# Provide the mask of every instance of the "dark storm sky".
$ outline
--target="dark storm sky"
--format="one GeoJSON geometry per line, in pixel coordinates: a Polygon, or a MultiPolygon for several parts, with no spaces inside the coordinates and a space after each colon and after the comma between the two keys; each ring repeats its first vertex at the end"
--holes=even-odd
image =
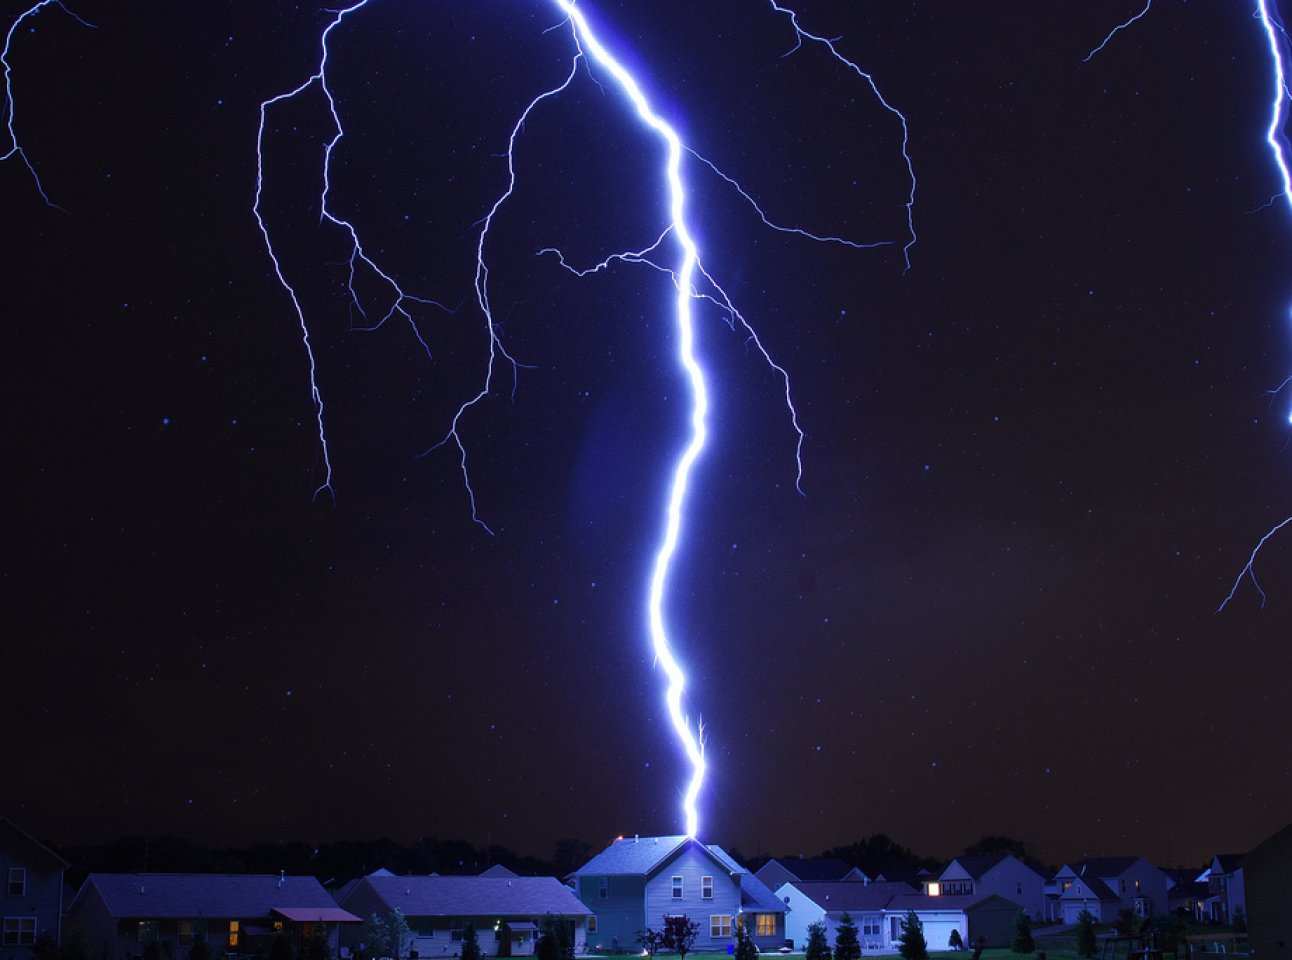
{"type": "MultiPolygon", "coordinates": [[[[498,216],[490,247],[497,321],[522,370],[513,400],[509,371],[463,424],[479,508],[496,537],[473,524],[453,453],[427,451],[483,377],[486,343],[471,297],[476,224],[505,184],[505,138],[523,105],[567,71],[571,45],[552,3],[375,0],[333,36],[332,82],[348,132],[335,158],[332,206],[362,227],[370,250],[413,293],[457,308],[414,310],[430,359],[401,320],[367,333],[344,297],[344,235],[319,223],[320,153],[330,128],[319,96],[271,113],[264,210],[310,321],[337,496],[310,498],[323,475],[300,332],[252,217],[258,104],[310,76],[326,16],[316,4],[75,0],[93,30],[50,8],[13,39],[17,130],[60,212],[46,208],[19,162],[0,164],[5,262],[5,763],[0,812],[52,841],[168,833],[224,841],[435,835],[547,854],[556,838],[678,832],[682,778],[644,631],[644,579],[688,402],[674,358],[667,278],[637,266],[578,281],[536,250],[558,245],[579,265],[652,240],[661,227],[658,147],[588,74],[532,116],[519,143],[517,194],[498,216]]],[[[1260,535],[1292,512],[1287,394],[1267,396],[1292,370],[1292,226],[1265,145],[1269,54],[1249,3],[1160,3],[1089,65],[1080,59],[1139,3],[801,3],[802,20],[866,68],[909,119],[919,240],[903,273],[906,181],[898,125],[857,77],[813,47],[795,53],[788,23],[756,0],[586,4],[693,147],[743,184],[776,221],[893,246],[860,253],[772,233],[714,176],[691,164],[693,221],[708,264],[790,374],[805,432],[803,498],[794,491],[794,439],[774,375],[713,309],[701,308],[699,345],[712,376],[714,438],[702,461],[667,610],[712,761],[703,833],[742,850],[812,853],[880,830],[926,854],[953,855],[985,832],[1021,836],[1047,859],[1132,852],[1181,863],[1251,846],[1292,816],[1286,691],[1292,663],[1292,532],[1270,542],[1258,561],[1268,604],[1246,585],[1222,616],[1214,613],[1260,535]]]]}

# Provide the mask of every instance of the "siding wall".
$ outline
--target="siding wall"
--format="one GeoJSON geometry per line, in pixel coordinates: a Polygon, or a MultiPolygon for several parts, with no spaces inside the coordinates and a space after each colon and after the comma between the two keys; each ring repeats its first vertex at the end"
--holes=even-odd
{"type": "MultiPolygon", "coordinates": [[[[62,869],[53,862],[50,854],[32,842],[7,824],[0,824],[0,885],[0,913],[6,918],[16,917],[35,918],[36,934],[46,933],[57,941],[60,936],[60,924],[62,912],[62,869]],[[23,896],[9,897],[7,884],[10,867],[20,867],[26,869],[26,888],[23,896]]],[[[4,960],[29,960],[32,954],[31,948],[26,946],[0,946],[0,957],[4,960]]]]}
{"type": "Polygon", "coordinates": [[[615,947],[633,953],[638,952],[637,935],[646,925],[644,906],[644,878],[631,876],[611,876],[607,878],[607,897],[602,899],[599,894],[601,877],[596,876],[579,876],[577,893],[583,904],[593,911],[597,919],[597,931],[588,937],[593,950],[599,945],[609,950],[615,947]]]}
{"type": "Polygon", "coordinates": [[[695,844],[685,844],[678,855],[661,868],[646,884],[645,899],[645,924],[653,929],[661,929],[664,916],[682,914],[699,923],[700,931],[693,949],[704,951],[725,950],[727,944],[734,942],[734,936],[715,938],[711,936],[711,916],[718,915],[731,917],[733,926],[740,909],[740,891],[738,881],[732,878],[725,868],[695,844]],[[713,899],[701,899],[701,876],[713,877],[713,899]],[[672,876],[681,876],[683,881],[683,895],[681,899],[672,899],[672,876]]]}
{"type": "Polygon", "coordinates": [[[1045,882],[1041,875],[1016,858],[1009,856],[985,873],[977,884],[975,892],[979,894],[996,894],[1019,905],[1032,919],[1043,919],[1043,890],[1045,882]]]}

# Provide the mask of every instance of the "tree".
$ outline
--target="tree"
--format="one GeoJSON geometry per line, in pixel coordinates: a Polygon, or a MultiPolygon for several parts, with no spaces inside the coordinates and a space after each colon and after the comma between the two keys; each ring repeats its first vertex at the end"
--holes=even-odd
{"type": "Polygon", "coordinates": [[[391,946],[395,958],[402,956],[411,938],[411,932],[406,919],[401,909],[395,907],[391,912],[388,924],[391,946]]]}
{"type": "MultiPolygon", "coordinates": [[[[326,923],[319,922],[314,924],[310,935],[304,944],[303,955],[304,960],[331,960],[332,954],[329,938],[329,933],[326,923]]],[[[190,952],[189,960],[209,960],[209,953],[206,957],[198,958],[190,952]]],[[[197,942],[195,939],[194,945],[196,949],[197,942]]]]}
{"type": "Polygon", "coordinates": [[[388,924],[380,915],[374,912],[369,917],[365,923],[363,934],[363,954],[369,958],[378,958],[390,956],[390,933],[388,924]]]}
{"type": "Polygon", "coordinates": [[[568,922],[547,913],[540,922],[539,939],[536,949],[536,956],[541,960],[574,960],[574,946],[568,922]]]}
{"type": "Polygon", "coordinates": [[[807,941],[805,947],[805,960],[831,960],[831,952],[826,935],[826,927],[824,921],[814,921],[807,926],[807,941]]]}
{"type": "Polygon", "coordinates": [[[834,960],[860,960],[861,952],[857,925],[848,912],[844,912],[836,929],[836,936],[834,948],[834,960]]]}
{"type": "Polygon", "coordinates": [[[899,953],[906,960],[928,960],[928,954],[927,943],[924,936],[922,923],[913,910],[908,910],[900,924],[899,953]]]}
{"type": "Polygon", "coordinates": [[[481,954],[474,922],[467,921],[463,928],[460,952],[461,960],[480,960],[481,954]]]}
{"type": "Polygon", "coordinates": [[[1247,921],[1244,909],[1241,905],[1235,905],[1232,915],[1232,922],[1235,932],[1242,933],[1247,932],[1247,921]]]}
{"type": "Polygon", "coordinates": [[[1032,935],[1031,920],[1025,911],[1020,910],[1015,918],[1011,949],[1018,954],[1032,954],[1035,950],[1035,943],[1032,935]]]}
{"type": "Polygon", "coordinates": [[[1128,936],[1133,933],[1136,921],[1136,915],[1131,907],[1119,909],[1115,923],[1115,927],[1119,935],[1124,936],[1128,936]]]}
{"type": "Polygon", "coordinates": [[[1078,916],[1075,931],[1076,950],[1081,957],[1093,957],[1097,947],[1097,939],[1095,931],[1095,917],[1087,910],[1082,910],[1078,916]]]}
{"type": "Polygon", "coordinates": [[[637,933],[636,938],[637,942],[642,948],[644,953],[649,957],[654,957],[658,951],[663,945],[663,933],[654,930],[650,928],[645,928],[637,933]]]}
{"type": "Polygon", "coordinates": [[[677,952],[681,960],[685,960],[685,956],[691,949],[699,934],[699,924],[684,915],[674,915],[664,917],[664,926],[661,946],[665,949],[677,952]]]}
{"type": "Polygon", "coordinates": [[[948,939],[948,948],[954,950],[963,950],[965,945],[958,927],[952,929],[948,939]]]}
{"type": "Polygon", "coordinates": [[[758,960],[759,952],[749,932],[747,924],[743,922],[743,917],[736,927],[736,943],[734,953],[734,960],[758,960]]]}

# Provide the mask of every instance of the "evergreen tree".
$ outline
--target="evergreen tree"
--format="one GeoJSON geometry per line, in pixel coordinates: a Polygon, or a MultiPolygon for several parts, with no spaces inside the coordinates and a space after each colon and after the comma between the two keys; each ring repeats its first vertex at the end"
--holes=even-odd
{"type": "Polygon", "coordinates": [[[460,952],[461,960],[480,960],[481,954],[474,922],[467,921],[463,928],[460,952]]]}
{"type": "Polygon", "coordinates": [[[823,921],[814,921],[807,926],[807,941],[805,947],[805,960],[831,960],[831,952],[826,935],[826,927],[823,921]]]}
{"type": "Polygon", "coordinates": [[[368,958],[379,958],[391,956],[391,942],[389,925],[380,915],[373,912],[365,923],[363,936],[364,948],[363,953],[368,958]]]}
{"type": "MultiPolygon", "coordinates": [[[[311,934],[304,946],[304,960],[332,960],[332,953],[327,925],[321,922],[313,925],[311,934]]],[[[209,953],[206,957],[198,958],[191,954],[189,960],[210,960],[209,953]]]]}
{"type": "Polygon", "coordinates": [[[736,928],[736,943],[734,953],[734,960],[758,960],[759,953],[748,930],[747,924],[743,922],[738,922],[736,928]]]}
{"type": "Polygon", "coordinates": [[[953,928],[948,939],[948,948],[954,950],[963,950],[965,945],[960,932],[958,928],[953,928]]]}
{"type": "Polygon", "coordinates": [[[393,952],[393,956],[397,958],[403,955],[406,946],[410,940],[410,928],[401,909],[395,907],[391,912],[388,922],[388,928],[391,948],[393,952]]]}
{"type": "Polygon", "coordinates": [[[1018,954],[1030,954],[1034,952],[1035,946],[1031,928],[1031,920],[1025,911],[1020,910],[1015,919],[1011,949],[1018,954]]]}
{"type": "Polygon", "coordinates": [[[848,912],[844,912],[836,929],[836,936],[834,950],[834,960],[860,960],[861,952],[857,925],[848,912]]]}
{"type": "Polygon", "coordinates": [[[568,923],[547,913],[540,923],[539,939],[536,949],[536,956],[541,960],[574,960],[574,947],[568,923]]]}
{"type": "Polygon", "coordinates": [[[1082,910],[1078,916],[1075,931],[1076,950],[1081,957],[1093,957],[1097,947],[1097,939],[1095,931],[1095,917],[1087,910],[1082,910]]]}
{"type": "Polygon", "coordinates": [[[906,960],[928,960],[928,951],[921,921],[913,910],[908,910],[900,924],[899,953],[906,960]]]}

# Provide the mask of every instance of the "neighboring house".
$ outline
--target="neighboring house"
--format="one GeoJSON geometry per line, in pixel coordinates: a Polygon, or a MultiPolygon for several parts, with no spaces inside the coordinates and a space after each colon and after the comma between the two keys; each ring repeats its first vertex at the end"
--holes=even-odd
{"type": "Polygon", "coordinates": [[[753,874],[771,890],[776,890],[785,883],[794,882],[856,882],[867,883],[871,880],[860,870],[839,859],[831,858],[801,858],[776,858],[769,861],[753,874]]]}
{"type": "Polygon", "coordinates": [[[5,883],[3,903],[3,934],[0,940],[0,957],[4,960],[29,960],[37,937],[46,933],[58,943],[60,939],[60,922],[63,911],[63,873],[68,864],[57,854],[6,819],[0,817],[0,877],[5,883]]]}
{"type": "Polygon", "coordinates": [[[1207,903],[1209,893],[1207,881],[1197,875],[1197,869],[1162,868],[1168,879],[1167,912],[1174,915],[1187,915],[1196,921],[1208,920],[1207,903]]]}
{"type": "MultiPolygon", "coordinates": [[[[566,886],[554,877],[459,876],[370,876],[347,888],[337,905],[365,919],[375,914],[385,918],[397,907],[409,923],[410,939],[400,950],[415,951],[419,957],[458,956],[466,924],[473,924],[482,954],[494,956],[528,956],[534,953],[541,922],[548,916],[567,925],[576,954],[585,952],[588,922],[593,915],[566,886]]],[[[340,941],[344,947],[356,948],[363,936],[361,928],[344,930],[340,941]]]]}
{"type": "Polygon", "coordinates": [[[358,924],[359,918],[337,907],[331,895],[312,876],[189,874],[127,874],[91,873],[73,898],[67,910],[65,929],[83,931],[90,956],[98,960],[120,960],[140,956],[149,940],[159,940],[166,955],[181,960],[187,957],[195,938],[204,937],[216,956],[268,955],[270,939],[277,933],[287,934],[297,945],[315,934],[317,925],[323,924],[333,950],[338,946],[337,928],[343,924],[358,924]]]}
{"type": "Polygon", "coordinates": [[[918,893],[912,886],[904,882],[874,882],[867,884],[852,882],[787,882],[776,889],[776,895],[786,907],[785,936],[794,950],[802,952],[807,942],[807,928],[811,923],[824,923],[827,943],[833,946],[842,915],[847,912],[858,928],[859,938],[864,950],[880,951],[886,942],[884,934],[884,910],[895,896],[918,893]]]}
{"type": "Polygon", "coordinates": [[[1142,857],[1115,857],[1090,859],[1064,865],[1054,876],[1058,895],[1058,919],[1065,924],[1073,924],[1082,910],[1088,910],[1100,923],[1113,923],[1122,910],[1129,910],[1137,917],[1149,918],[1165,914],[1167,906],[1167,877],[1161,870],[1142,857]]]}
{"type": "Polygon", "coordinates": [[[595,934],[589,939],[590,946],[636,952],[638,933],[645,929],[661,930],[666,916],[683,915],[699,924],[699,935],[693,948],[698,951],[725,951],[734,941],[735,924],[744,922],[759,950],[779,949],[785,941],[785,906],[767,887],[720,848],[683,836],[618,838],[573,874],[577,896],[595,913],[595,934]]]}
{"type": "Polygon", "coordinates": [[[1245,879],[1241,854],[1218,854],[1212,860],[1206,873],[1207,887],[1206,909],[1208,918],[1214,922],[1227,924],[1233,922],[1235,908],[1245,913],[1245,879]]]}
{"type": "Polygon", "coordinates": [[[1288,960],[1292,955],[1292,823],[1255,847],[1243,858],[1242,869],[1245,879],[1245,890],[1249,951],[1263,960],[1288,960]]]}
{"type": "Polygon", "coordinates": [[[1011,854],[981,855],[954,858],[933,884],[928,884],[927,893],[934,895],[954,896],[995,894],[1020,905],[1025,913],[1036,920],[1044,918],[1044,895],[1045,877],[1011,854]]]}
{"type": "Polygon", "coordinates": [[[824,923],[827,942],[833,945],[842,916],[846,913],[857,926],[860,943],[864,953],[891,953],[899,948],[901,932],[901,923],[908,911],[914,911],[924,927],[924,935],[930,950],[946,950],[953,929],[958,931],[963,943],[970,944],[982,937],[988,946],[1004,946],[1009,944],[1020,904],[995,894],[959,895],[930,895],[917,892],[908,883],[879,881],[864,885],[852,883],[786,883],[776,893],[788,907],[787,928],[797,951],[805,947],[808,924],[819,922],[824,923]]]}
{"type": "Polygon", "coordinates": [[[494,864],[483,871],[478,875],[482,877],[501,878],[517,878],[519,875],[505,866],[498,864],[494,864]]]}

